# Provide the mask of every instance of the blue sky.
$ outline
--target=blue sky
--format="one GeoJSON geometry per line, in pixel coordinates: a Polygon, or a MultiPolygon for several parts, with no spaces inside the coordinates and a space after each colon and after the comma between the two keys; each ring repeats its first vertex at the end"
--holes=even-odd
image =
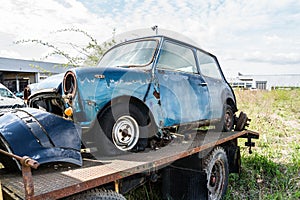
{"type": "MultiPolygon", "coordinates": [[[[48,53],[48,49],[35,45],[15,45],[14,41],[22,39],[40,39],[54,43],[61,48],[67,48],[65,44],[69,42],[74,42],[82,46],[86,45],[87,40],[81,35],[72,33],[72,35],[55,33],[56,30],[73,27],[85,30],[100,41],[105,41],[111,37],[113,29],[116,28],[116,35],[132,30],[131,35],[139,35],[140,31],[133,31],[139,29],[147,30],[151,34],[155,33],[149,28],[154,25],[158,25],[160,34],[166,30],[175,31],[188,38],[202,48],[216,55],[227,77],[237,76],[237,71],[246,74],[300,74],[300,0],[292,0],[269,1],[261,0],[215,0],[209,1],[199,0],[195,1],[183,0],[166,1],[162,0],[121,0],[117,1],[103,0],[45,0],[41,1],[35,0],[8,0],[1,2],[0,13],[0,56],[25,59],[39,59],[48,53]]],[[[47,61],[63,62],[62,58],[52,57],[47,61]]],[[[74,54],[78,52],[66,49],[74,54]]]]}

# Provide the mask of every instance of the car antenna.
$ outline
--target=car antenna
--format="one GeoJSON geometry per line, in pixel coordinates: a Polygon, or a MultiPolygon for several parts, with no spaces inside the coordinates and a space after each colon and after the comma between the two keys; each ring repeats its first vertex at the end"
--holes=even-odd
{"type": "Polygon", "coordinates": [[[156,35],[158,35],[158,26],[156,25],[150,28],[152,29],[152,30],[156,32],[156,35]]]}

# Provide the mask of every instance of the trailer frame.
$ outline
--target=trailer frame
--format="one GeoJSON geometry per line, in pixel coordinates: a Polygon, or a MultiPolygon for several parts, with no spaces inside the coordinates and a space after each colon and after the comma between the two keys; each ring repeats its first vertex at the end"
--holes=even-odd
{"type": "MultiPolygon", "coordinates": [[[[2,184],[3,195],[12,199],[57,199],[66,197],[95,188],[109,185],[117,192],[121,191],[119,183],[127,177],[142,176],[149,176],[164,168],[174,162],[192,155],[199,153],[208,152],[217,146],[225,146],[230,143],[238,146],[237,138],[247,138],[246,146],[249,146],[249,152],[252,152],[251,148],[254,144],[251,139],[259,139],[259,133],[247,129],[242,131],[220,132],[197,133],[189,137],[193,139],[179,139],[158,150],[149,150],[145,152],[132,153],[128,154],[110,157],[104,157],[100,159],[94,159],[84,158],[84,163],[82,167],[68,167],[62,166],[42,167],[41,169],[32,171],[30,167],[37,168],[38,164],[33,160],[29,158],[21,158],[11,154],[9,155],[21,161],[23,176],[17,173],[7,173],[0,169],[0,181],[2,184]]],[[[239,166],[234,167],[238,169],[231,169],[232,172],[239,172],[239,166]]],[[[239,158],[228,158],[234,161],[239,158]]],[[[236,165],[239,165],[238,160],[236,165]]]]}

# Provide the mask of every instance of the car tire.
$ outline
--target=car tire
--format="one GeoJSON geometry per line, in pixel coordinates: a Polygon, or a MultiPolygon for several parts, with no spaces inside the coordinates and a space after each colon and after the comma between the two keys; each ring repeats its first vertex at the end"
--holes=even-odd
{"type": "Polygon", "coordinates": [[[204,170],[206,174],[207,180],[207,185],[208,199],[210,200],[214,199],[215,200],[222,199],[226,192],[228,184],[228,180],[229,172],[227,156],[225,150],[221,147],[216,147],[205,160],[204,163],[204,170]]]}
{"type": "Polygon", "coordinates": [[[118,150],[122,152],[131,151],[143,151],[148,144],[148,138],[143,127],[147,126],[148,120],[149,122],[149,117],[138,107],[131,103],[126,105],[120,103],[113,106],[106,110],[104,114],[98,119],[100,126],[103,131],[116,148],[118,152],[118,150]],[[143,132],[144,137],[141,137],[142,133],[143,132]]]}
{"type": "Polygon", "coordinates": [[[233,110],[231,106],[226,104],[225,106],[223,118],[223,130],[224,132],[228,132],[232,130],[234,125],[234,114],[233,110]]]}
{"type": "Polygon", "coordinates": [[[225,104],[223,110],[223,114],[221,119],[215,126],[216,131],[228,132],[232,130],[234,126],[234,113],[232,107],[229,105],[225,104]]]}
{"type": "Polygon", "coordinates": [[[215,130],[217,131],[228,132],[232,130],[234,126],[234,113],[232,107],[229,105],[225,104],[223,108],[223,114],[221,120],[217,123],[215,125],[215,130]]]}
{"type": "MultiPolygon", "coordinates": [[[[19,169],[19,168],[17,164],[17,161],[14,160],[14,158],[12,158],[6,155],[2,155],[1,153],[0,160],[0,164],[1,162],[4,167],[4,170],[8,172],[12,172],[20,170],[19,169]]],[[[5,146],[1,141],[1,137],[0,139],[0,149],[5,151],[8,152],[6,147],[5,146]]]]}

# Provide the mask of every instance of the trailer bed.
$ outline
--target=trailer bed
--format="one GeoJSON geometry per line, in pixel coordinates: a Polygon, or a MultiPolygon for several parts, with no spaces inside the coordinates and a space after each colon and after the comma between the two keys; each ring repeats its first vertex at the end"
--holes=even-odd
{"type": "MultiPolygon", "coordinates": [[[[146,150],[145,152],[131,153],[123,155],[111,157],[104,157],[98,160],[88,159],[84,159],[84,163],[82,167],[74,167],[70,168],[66,167],[58,168],[48,168],[42,167],[41,169],[33,171],[34,191],[34,199],[56,199],[64,197],[83,191],[108,183],[116,181],[134,174],[154,171],[163,167],[179,159],[224,143],[237,138],[242,137],[258,138],[258,133],[247,130],[237,132],[226,132],[220,133],[210,132],[203,134],[192,135],[191,140],[176,140],[168,145],[157,150],[146,150]]],[[[0,179],[4,191],[9,192],[22,199],[25,199],[24,186],[22,176],[20,173],[16,174],[8,174],[1,170],[0,171],[0,179]]]]}

